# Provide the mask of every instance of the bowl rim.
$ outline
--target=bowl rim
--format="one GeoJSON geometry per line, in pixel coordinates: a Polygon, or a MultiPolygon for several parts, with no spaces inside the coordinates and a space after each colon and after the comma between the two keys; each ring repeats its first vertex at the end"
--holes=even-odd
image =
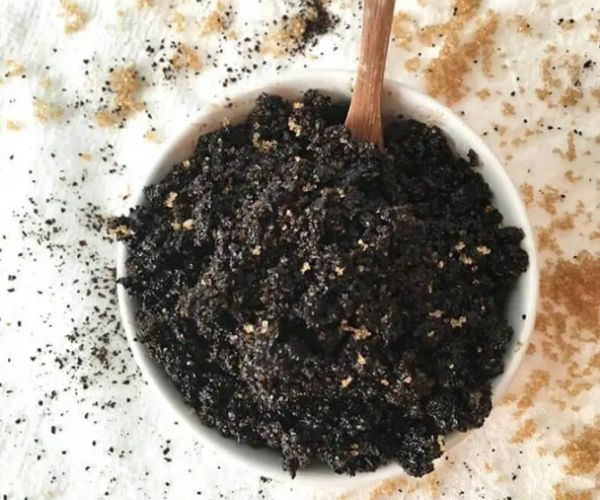
{"type": "MultiPolygon", "coordinates": [[[[501,162],[484,141],[455,114],[436,100],[400,82],[386,79],[384,83],[384,96],[393,99],[400,95],[418,102],[452,129],[452,134],[444,130],[451,142],[459,136],[475,150],[485,166],[488,176],[494,176],[496,185],[503,187],[501,196],[514,210],[514,216],[525,235],[521,246],[529,253],[529,268],[518,280],[524,289],[524,303],[519,306],[524,315],[520,329],[514,328],[513,345],[505,354],[505,371],[494,380],[492,398],[493,404],[505,393],[521,363],[533,330],[538,299],[539,275],[534,234],[523,201],[501,162]]],[[[152,360],[143,344],[136,340],[135,312],[138,307],[120,283],[117,290],[121,318],[129,346],[145,381],[155,390],[177,418],[185,422],[203,444],[207,443],[238,465],[252,469],[257,473],[278,480],[290,480],[289,474],[281,468],[280,459],[273,465],[274,451],[254,448],[222,436],[217,431],[202,424],[192,409],[186,406],[181,395],[159,365],[152,360]]],[[[204,107],[194,119],[182,126],[162,148],[162,152],[154,163],[133,199],[133,207],[144,202],[143,187],[161,179],[177,163],[171,158],[184,142],[195,144],[199,136],[220,127],[223,122],[217,118],[234,114],[238,107],[253,101],[260,92],[280,93],[292,87],[298,93],[315,87],[328,94],[333,81],[338,88],[346,85],[349,92],[354,80],[354,73],[343,70],[308,70],[276,78],[242,90],[204,107]]],[[[352,476],[337,474],[324,466],[312,466],[297,472],[295,483],[330,487],[376,481],[407,474],[397,463],[389,463],[372,472],[362,472],[352,476]]],[[[117,278],[126,276],[127,248],[125,242],[119,242],[117,248],[117,278]]],[[[445,452],[467,436],[467,433],[451,433],[446,438],[445,452]]]]}

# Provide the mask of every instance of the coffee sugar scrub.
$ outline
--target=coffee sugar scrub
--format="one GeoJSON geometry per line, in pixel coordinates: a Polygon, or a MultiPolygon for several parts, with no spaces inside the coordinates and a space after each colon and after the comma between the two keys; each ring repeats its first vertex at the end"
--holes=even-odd
{"type": "Polygon", "coordinates": [[[113,222],[114,228],[128,248],[127,276],[120,281],[140,305],[137,315],[138,340],[144,343],[204,424],[239,442],[277,450],[291,475],[312,463],[324,462],[340,474],[374,470],[387,462],[398,462],[410,475],[421,476],[433,470],[433,460],[441,456],[444,435],[481,426],[491,410],[491,383],[503,370],[503,358],[513,333],[503,313],[507,294],[528,265],[528,255],[520,246],[524,234],[519,228],[502,226],[502,215],[493,207],[491,190],[478,172],[474,155],[470,161],[456,156],[440,129],[404,118],[387,124],[384,151],[353,141],[343,125],[347,108],[312,90],[300,102],[288,102],[274,95],[260,95],[246,122],[200,137],[193,156],[175,167],[162,181],[145,189],[146,203],[113,222]]]}

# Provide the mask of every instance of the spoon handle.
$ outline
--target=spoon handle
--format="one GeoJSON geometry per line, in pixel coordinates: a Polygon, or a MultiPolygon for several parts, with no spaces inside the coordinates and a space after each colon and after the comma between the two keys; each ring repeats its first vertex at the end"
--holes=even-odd
{"type": "Polygon", "coordinates": [[[350,107],[346,121],[346,126],[356,140],[372,142],[383,148],[383,134],[381,114],[381,95],[388,47],[391,30],[395,0],[363,0],[363,22],[359,63],[356,80],[350,107]]]}

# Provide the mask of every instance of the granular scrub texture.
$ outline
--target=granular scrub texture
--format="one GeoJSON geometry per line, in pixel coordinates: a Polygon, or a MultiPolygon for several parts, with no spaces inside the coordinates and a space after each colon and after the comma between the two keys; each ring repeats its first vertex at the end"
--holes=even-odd
{"type": "Polygon", "coordinates": [[[191,158],[176,166],[162,181],[145,189],[146,204],[115,220],[112,226],[128,246],[127,276],[120,281],[141,304],[136,319],[140,338],[203,422],[234,440],[279,451],[290,474],[314,462],[323,461],[339,474],[371,471],[390,461],[399,463],[409,474],[420,476],[433,470],[432,461],[441,455],[444,434],[480,427],[491,410],[491,380],[503,371],[503,356],[513,333],[502,312],[507,293],[528,265],[528,254],[519,246],[524,234],[516,227],[502,227],[502,215],[493,207],[491,191],[471,161],[456,157],[439,128],[403,118],[386,126],[385,151],[353,141],[343,125],[347,106],[336,105],[318,92],[308,91],[302,101],[292,103],[272,95],[261,95],[246,122],[202,136],[191,158]]]}

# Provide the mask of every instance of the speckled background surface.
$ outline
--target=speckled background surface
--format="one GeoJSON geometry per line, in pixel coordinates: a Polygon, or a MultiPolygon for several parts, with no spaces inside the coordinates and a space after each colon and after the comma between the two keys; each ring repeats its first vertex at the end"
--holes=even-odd
{"type": "Polygon", "coordinates": [[[542,270],[542,300],[534,339],[511,390],[487,421],[438,462],[435,473],[421,480],[401,478],[355,490],[316,491],[291,482],[278,484],[231,465],[176,423],[138,374],[119,323],[114,291],[114,246],[104,229],[105,217],[123,212],[164,142],[211,100],[276,74],[307,68],[353,68],[360,16],[359,1],[333,0],[324,3],[341,20],[303,53],[286,54],[294,40],[281,35],[281,15],[294,16],[302,2],[275,0],[73,1],[0,0],[0,459],[0,499],[74,498],[383,498],[600,499],[600,57],[600,8],[595,0],[545,1],[426,0],[398,2],[388,75],[430,92],[446,102],[495,149],[523,194],[538,235],[542,270]]]}

